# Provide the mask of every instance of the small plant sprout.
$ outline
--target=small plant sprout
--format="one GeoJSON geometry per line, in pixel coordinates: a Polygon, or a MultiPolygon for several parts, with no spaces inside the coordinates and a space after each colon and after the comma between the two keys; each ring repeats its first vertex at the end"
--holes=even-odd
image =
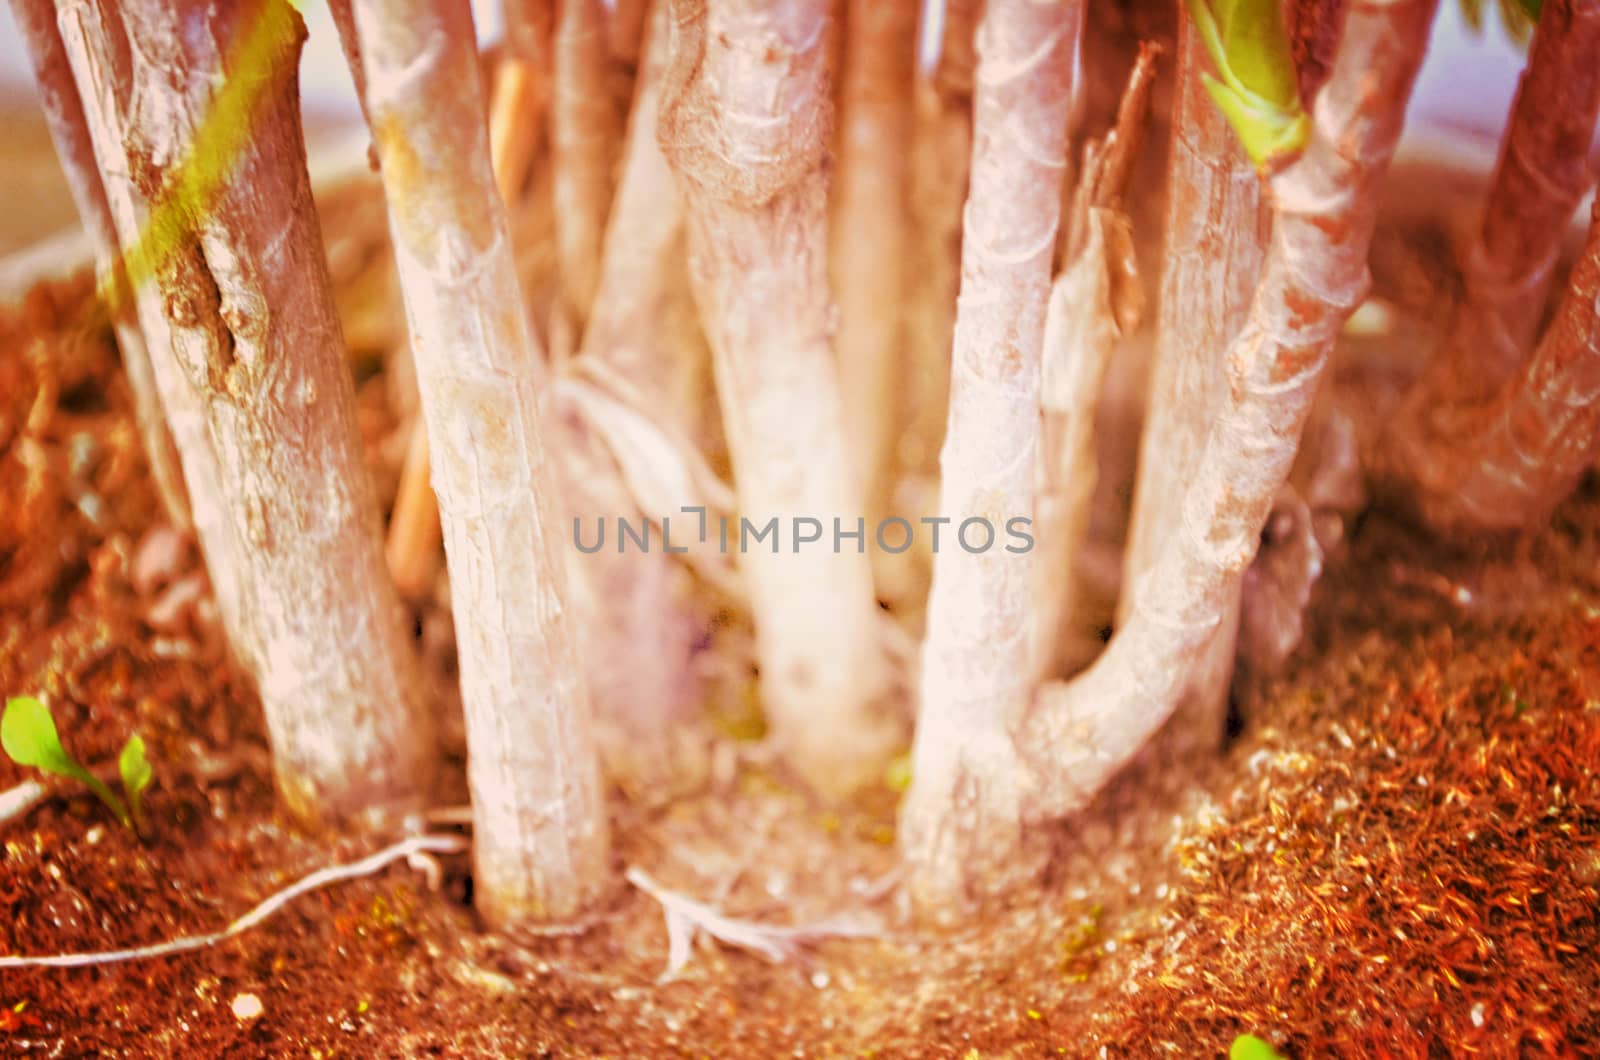
{"type": "Polygon", "coordinates": [[[1304,147],[1310,135],[1310,120],[1302,105],[1292,55],[1277,0],[1190,0],[1188,7],[1204,45],[1221,78],[1203,77],[1207,92],[1232,125],[1253,164],[1270,171],[1293,159],[1304,147]]]}
{"type": "Polygon", "coordinates": [[[142,795],[153,779],[153,771],[146,756],[142,738],[136,734],[130,737],[119,754],[118,767],[127,803],[63,749],[50,709],[36,697],[24,696],[9,699],[0,720],[0,746],[11,760],[19,765],[82,782],[106,805],[124,826],[137,831],[142,819],[142,795]]]}
{"type": "Polygon", "coordinates": [[[1251,1034],[1240,1034],[1231,1044],[1228,1055],[1229,1060],[1284,1060],[1270,1043],[1261,1038],[1251,1034]]]}

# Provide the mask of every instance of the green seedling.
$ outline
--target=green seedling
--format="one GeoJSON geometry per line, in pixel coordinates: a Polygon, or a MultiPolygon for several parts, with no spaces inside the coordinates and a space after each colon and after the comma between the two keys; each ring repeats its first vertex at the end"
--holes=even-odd
{"type": "Polygon", "coordinates": [[[1297,75],[1278,0],[1188,0],[1188,10],[1218,76],[1203,74],[1203,82],[1210,96],[1230,123],[1250,159],[1262,170],[1274,169],[1297,156],[1309,139],[1311,124],[1300,99],[1297,75]]]}
{"type": "Polygon", "coordinates": [[[146,756],[142,737],[131,736],[119,754],[118,765],[126,802],[63,749],[51,712],[39,699],[29,696],[10,698],[0,719],[0,747],[10,759],[19,765],[82,782],[104,803],[124,826],[136,831],[142,820],[142,796],[153,779],[153,771],[146,756]]]}
{"type": "Polygon", "coordinates": [[[1241,1034],[1231,1044],[1228,1056],[1229,1060],[1284,1060],[1271,1044],[1256,1036],[1249,1034],[1241,1034]]]}

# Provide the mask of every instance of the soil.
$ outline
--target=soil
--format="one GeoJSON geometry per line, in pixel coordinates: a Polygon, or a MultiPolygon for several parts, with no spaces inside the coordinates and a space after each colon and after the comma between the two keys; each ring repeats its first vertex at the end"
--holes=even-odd
{"type": "MultiPolygon", "coordinates": [[[[727,724],[708,786],[669,803],[618,790],[613,796],[619,882],[612,900],[576,933],[514,940],[484,934],[472,915],[467,859],[444,858],[438,887],[406,864],[306,895],[245,935],[187,955],[78,970],[0,970],[0,1054],[61,1056],[769,1056],[971,1057],[1221,1055],[1238,1033],[1257,1033],[1291,1056],[1555,1055],[1600,1050],[1600,534],[1600,492],[1591,483],[1543,530],[1520,539],[1444,549],[1377,511],[1361,517],[1312,598],[1311,633],[1281,676],[1240,688],[1238,731],[1223,754],[1180,771],[1137,763],[1091,811],[1060,829],[1058,858],[1041,886],[953,934],[918,934],[894,904],[893,792],[888,786],[846,809],[819,806],[787,780],[740,718],[745,689],[730,681],[712,707],[727,724]],[[775,961],[701,938],[686,966],[665,982],[669,940],[657,900],[619,881],[628,865],[733,917],[813,929],[775,961]]],[[[93,768],[107,767],[130,732],[143,734],[157,772],[142,836],[120,827],[79,786],[63,783],[27,815],[0,824],[0,954],[41,954],[119,948],[217,929],[293,879],[376,849],[380,837],[308,836],[289,826],[274,800],[260,706],[220,640],[193,553],[161,524],[108,324],[82,276],[42,285],[0,317],[0,693],[47,695],[67,747],[93,768]]],[[[358,377],[371,459],[383,493],[392,495],[405,386],[378,372],[399,320],[370,306],[393,291],[371,249],[336,237],[330,249],[358,377]]],[[[448,615],[430,607],[417,620],[447,719],[452,713],[448,615]]],[[[1343,390],[1393,389],[1387,361],[1352,355],[1343,390]]],[[[463,804],[460,728],[447,726],[451,769],[438,804],[463,804]]],[[[335,215],[344,227],[383,226],[369,188],[335,215]]],[[[0,792],[29,778],[0,759],[0,792]]]]}

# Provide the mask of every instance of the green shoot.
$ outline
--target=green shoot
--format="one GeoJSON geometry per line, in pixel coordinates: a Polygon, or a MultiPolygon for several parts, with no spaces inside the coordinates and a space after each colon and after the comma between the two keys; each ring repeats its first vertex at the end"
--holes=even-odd
{"type": "Polygon", "coordinates": [[[133,734],[123,748],[118,759],[118,766],[132,821],[136,831],[142,821],[142,795],[153,780],[153,770],[145,754],[144,742],[138,734],[133,734]]]}
{"type": "Polygon", "coordinates": [[[83,783],[104,803],[124,826],[136,831],[142,815],[142,795],[153,780],[153,771],[146,756],[143,741],[138,735],[131,736],[119,755],[118,765],[127,803],[69,754],[61,744],[58,732],[49,709],[37,698],[25,696],[8,699],[0,719],[0,749],[17,764],[83,783]]]}
{"type": "Polygon", "coordinates": [[[1284,1060],[1269,1042],[1250,1034],[1241,1034],[1232,1042],[1228,1056],[1230,1060],[1284,1060]]]}
{"type": "Polygon", "coordinates": [[[1278,0],[1187,0],[1196,29],[1219,76],[1202,75],[1208,93],[1230,123],[1252,161],[1261,169],[1270,169],[1294,158],[1304,147],[1310,135],[1310,120],[1300,101],[1296,71],[1278,0]]]}

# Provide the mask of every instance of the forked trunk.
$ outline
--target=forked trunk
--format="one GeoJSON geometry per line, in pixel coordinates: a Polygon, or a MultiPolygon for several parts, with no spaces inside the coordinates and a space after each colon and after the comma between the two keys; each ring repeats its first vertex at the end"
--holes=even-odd
{"type": "MultiPolygon", "coordinates": [[[[1227,387],[1183,498],[1180,532],[1168,538],[1157,561],[1133,587],[1133,610],[1105,653],[1077,680],[1040,687],[1029,706],[1006,717],[989,711],[982,688],[969,683],[967,716],[928,712],[928,674],[913,783],[902,828],[912,899],[932,916],[955,914],[983,888],[1009,883],[1026,867],[1023,844],[1031,828],[1082,807],[1176,709],[1258,546],[1261,528],[1292,461],[1306,414],[1338,331],[1367,288],[1366,255],[1376,217],[1379,184],[1397,142],[1412,82],[1424,52],[1433,0],[1369,0],[1352,4],[1332,78],[1318,97],[1312,138],[1302,157],[1270,180],[1276,220],[1269,250],[1245,326],[1227,350],[1227,387]],[[974,749],[958,757],[939,751],[954,746],[974,749]]],[[[972,599],[1006,600],[1005,571],[978,583],[972,599]]],[[[954,399],[945,468],[962,466],[954,454],[964,443],[954,399]]],[[[987,695],[1009,705],[1014,686],[996,676],[987,695]]],[[[1043,312],[1043,286],[1030,293],[1029,316],[1043,312]]],[[[929,656],[937,662],[938,627],[930,623],[929,656]]],[[[969,222],[968,242],[987,231],[976,218],[969,222]]],[[[1007,642],[998,627],[990,631],[990,648],[1007,642]]],[[[985,143],[984,110],[979,111],[979,143],[985,143]]],[[[988,84],[980,71],[980,98],[988,84]]]]}
{"type": "MultiPolygon", "coordinates": [[[[1260,179],[1228,124],[1202,86],[1208,60],[1191,18],[1180,19],[1177,73],[1167,180],[1166,246],[1153,361],[1126,552],[1119,620],[1125,625],[1133,609],[1133,588],[1146,576],[1181,525],[1185,490],[1193,478],[1207,435],[1226,397],[1227,379],[1223,357],[1246,320],[1272,220],[1260,193],[1260,179]]],[[[1205,647],[1205,665],[1191,669],[1174,724],[1179,745],[1213,750],[1223,737],[1238,620],[1236,589],[1205,647]]]]}
{"type": "Polygon", "coordinates": [[[827,154],[832,111],[827,64],[828,6],[823,0],[673,0],[673,65],[661,94],[661,144],[685,196],[696,301],[707,330],[743,522],[732,530],[773,528],[774,537],[746,538],[740,558],[749,582],[765,706],[776,737],[804,779],[823,792],[841,793],[872,779],[897,735],[885,708],[886,665],[865,540],[860,496],[845,453],[838,377],[830,345],[831,311],[827,270],[827,154]]]}
{"type": "Polygon", "coordinates": [[[506,211],[495,190],[470,10],[464,0],[358,0],[354,8],[367,82],[367,102],[383,176],[441,511],[460,661],[474,821],[475,894],[488,923],[506,928],[573,916],[597,895],[606,884],[608,840],[589,707],[568,605],[555,481],[546,460],[539,406],[540,354],[528,324],[512,258],[506,211]]]}
{"type": "Polygon", "coordinates": [[[936,889],[964,879],[979,846],[1008,851],[1008,862],[993,860],[993,885],[1007,886],[1021,865],[1023,780],[1011,736],[1033,695],[1032,616],[1034,555],[1006,541],[1011,520],[1032,518],[1039,437],[1040,358],[1059,219],[1071,85],[1081,11],[1079,3],[990,0],[979,31],[973,158],[963,234],[961,291],[953,347],[948,428],[944,445],[939,514],[950,522],[936,553],[921,668],[920,701],[913,755],[913,781],[901,818],[901,842],[913,866],[913,899],[932,905],[936,889]],[[979,544],[984,520],[994,531],[988,548],[968,550],[960,534],[979,544]]]}
{"type": "MultiPolygon", "coordinates": [[[[61,23],[84,35],[127,33],[111,45],[128,63],[113,97],[134,103],[122,132],[132,179],[150,214],[143,232],[123,231],[133,284],[155,282],[163,299],[173,358],[199,399],[215,452],[221,502],[242,599],[231,632],[252,664],[267,716],[279,789],[294,815],[307,822],[369,818],[416,806],[424,797],[434,749],[412,648],[379,549],[375,498],[359,451],[353,394],[305,166],[296,71],[305,29],[291,7],[281,0],[178,11],[155,0],[64,5],[61,23]]],[[[79,76],[94,79],[114,72],[88,56],[79,76]]]]}
{"type": "Polygon", "coordinates": [[[41,107],[73,200],[92,247],[101,291],[110,293],[113,328],[135,405],[135,414],[151,474],[169,520],[182,531],[192,527],[185,484],[171,434],[168,430],[153,369],[121,262],[121,250],[96,162],[88,125],[56,23],[54,0],[12,0],[12,8],[34,71],[41,107]]]}

